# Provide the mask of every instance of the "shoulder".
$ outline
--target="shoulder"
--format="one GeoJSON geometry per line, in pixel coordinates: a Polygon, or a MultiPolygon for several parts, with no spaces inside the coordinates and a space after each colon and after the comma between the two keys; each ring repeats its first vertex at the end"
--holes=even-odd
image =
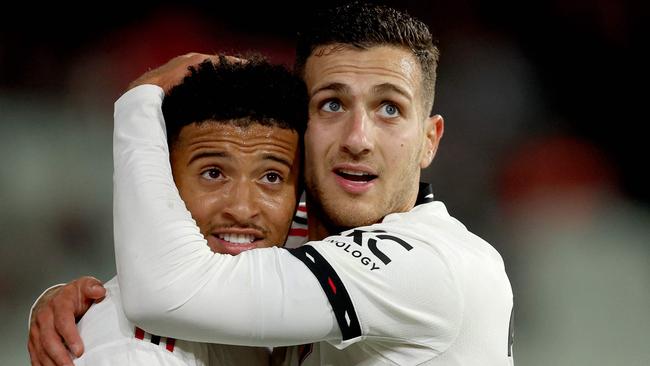
{"type": "Polygon", "coordinates": [[[114,279],[104,284],[108,294],[105,299],[99,303],[93,305],[77,324],[85,347],[85,351],[81,358],[75,360],[75,365],[147,365],[151,364],[197,366],[207,365],[208,353],[207,345],[202,343],[182,341],[150,334],[137,327],[127,319],[122,309],[118,282],[114,279]]]}
{"type": "Polygon", "coordinates": [[[87,352],[110,343],[124,339],[128,339],[133,337],[133,327],[124,314],[122,309],[119,288],[115,279],[104,284],[107,291],[106,297],[100,302],[92,305],[88,311],[78,323],[78,328],[87,352]]]}
{"type": "Polygon", "coordinates": [[[377,227],[387,231],[396,233],[415,241],[433,250],[438,255],[445,255],[450,260],[464,261],[470,258],[479,258],[487,265],[503,266],[503,260],[494,247],[482,238],[470,231],[461,221],[450,215],[445,205],[439,201],[434,201],[429,203],[419,205],[407,212],[388,215],[377,227]]]}

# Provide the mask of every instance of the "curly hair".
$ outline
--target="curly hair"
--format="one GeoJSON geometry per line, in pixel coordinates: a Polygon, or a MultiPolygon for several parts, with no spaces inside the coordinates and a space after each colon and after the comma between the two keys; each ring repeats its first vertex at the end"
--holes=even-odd
{"type": "Polygon", "coordinates": [[[431,112],[435,93],[436,70],[439,57],[439,51],[426,24],[404,12],[382,5],[354,2],[316,13],[314,17],[305,23],[305,29],[298,32],[296,51],[295,69],[299,74],[304,76],[304,70],[307,60],[318,47],[340,44],[359,49],[366,49],[377,46],[388,45],[402,47],[411,51],[419,62],[423,76],[422,80],[425,110],[431,112]]]}
{"type": "Polygon", "coordinates": [[[301,137],[304,133],[308,118],[307,106],[308,102],[306,89],[303,80],[281,65],[273,65],[260,56],[255,56],[242,63],[231,62],[221,55],[217,64],[207,60],[196,67],[190,67],[190,73],[181,83],[170,90],[163,100],[162,110],[166,125],[168,143],[171,147],[178,137],[182,128],[192,123],[216,122],[247,126],[254,124],[279,127],[296,131],[301,137]]]}

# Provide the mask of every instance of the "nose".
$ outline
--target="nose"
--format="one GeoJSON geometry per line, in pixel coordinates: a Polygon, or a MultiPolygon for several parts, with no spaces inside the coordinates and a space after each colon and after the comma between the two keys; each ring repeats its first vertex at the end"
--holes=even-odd
{"type": "Polygon", "coordinates": [[[228,190],[224,199],[223,214],[228,218],[238,224],[244,225],[252,223],[259,214],[259,200],[257,196],[257,191],[255,182],[239,180],[238,181],[232,182],[231,189],[228,190]]]}
{"type": "Polygon", "coordinates": [[[349,118],[346,122],[346,126],[342,140],[341,149],[354,156],[360,156],[367,155],[373,149],[373,125],[371,120],[365,110],[358,108],[349,114],[349,118]]]}

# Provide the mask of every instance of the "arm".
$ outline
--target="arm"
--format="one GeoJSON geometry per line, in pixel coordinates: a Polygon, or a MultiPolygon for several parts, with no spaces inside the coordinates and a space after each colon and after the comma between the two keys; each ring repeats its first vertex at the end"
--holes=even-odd
{"type": "Polygon", "coordinates": [[[105,290],[102,286],[100,281],[91,277],[82,277],[67,284],[54,286],[46,290],[37,300],[30,311],[28,348],[32,365],[71,365],[72,361],[68,349],[78,358],[83,352],[83,345],[76,326],[76,319],[80,318],[90,307],[93,303],[101,301],[105,294],[105,290]]]}
{"type": "Polygon", "coordinates": [[[144,85],[128,92],[116,102],[114,154],[115,172],[114,210],[116,259],[126,316],[149,332],[190,340],[243,345],[287,345],[326,340],[340,349],[365,337],[374,337],[377,341],[411,342],[441,351],[453,337],[462,313],[456,283],[446,260],[431,248],[429,241],[436,236],[436,225],[404,225],[418,216],[365,229],[377,237],[355,230],[290,251],[274,248],[251,250],[235,257],[211,253],[180,197],[172,177],[161,107],[164,90],[153,85],[144,85]],[[433,283],[423,278],[436,278],[433,283]]]}
{"type": "Polygon", "coordinates": [[[286,250],[277,248],[253,250],[234,256],[216,254],[211,252],[180,197],[174,183],[169,162],[169,156],[160,107],[164,93],[158,86],[143,85],[129,91],[116,102],[114,148],[114,213],[116,260],[125,313],[128,318],[149,332],[188,340],[247,345],[288,345],[336,338],[340,335],[332,309],[318,282],[306,266],[286,250]]]}
{"type": "MultiPolygon", "coordinates": [[[[102,286],[100,281],[91,277],[83,277],[64,285],[56,285],[46,290],[36,301],[30,310],[29,319],[29,330],[28,349],[33,365],[72,364],[71,357],[68,348],[78,358],[83,352],[83,344],[76,326],[76,320],[83,316],[92,303],[101,301],[105,294],[105,290],[102,286]]],[[[187,71],[187,66],[201,62],[207,58],[211,59],[216,56],[194,53],[191,53],[174,58],[164,66],[146,73],[129,85],[129,89],[145,83],[154,83],[161,86],[167,90],[180,81],[187,71]]],[[[228,58],[233,62],[239,62],[243,61],[232,57],[228,58]]]]}

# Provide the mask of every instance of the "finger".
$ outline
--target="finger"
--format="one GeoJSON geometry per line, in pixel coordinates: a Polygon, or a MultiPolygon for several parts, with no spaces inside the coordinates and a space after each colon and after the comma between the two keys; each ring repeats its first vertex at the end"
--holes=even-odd
{"type": "Polygon", "coordinates": [[[50,357],[42,346],[40,337],[40,333],[36,330],[34,330],[38,328],[34,326],[30,332],[30,339],[34,341],[32,345],[35,353],[35,358],[32,358],[32,364],[34,365],[49,366],[56,365],[50,357]]]}
{"type": "Polygon", "coordinates": [[[229,56],[227,55],[226,54],[225,59],[231,63],[247,63],[250,62],[246,59],[233,56],[229,56]]]}
{"type": "Polygon", "coordinates": [[[57,310],[54,320],[55,332],[62,338],[64,343],[67,344],[70,350],[75,356],[80,357],[82,354],[84,349],[82,340],[77,327],[73,309],[70,305],[69,309],[59,308],[63,310],[57,310]]]}
{"type": "Polygon", "coordinates": [[[39,352],[39,358],[43,365],[48,365],[49,363],[59,365],[68,365],[73,364],[67,349],[63,343],[61,336],[55,330],[53,316],[40,316],[37,320],[40,331],[40,342],[43,352],[39,352]]]}
{"type": "Polygon", "coordinates": [[[86,277],[82,283],[83,295],[91,299],[97,300],[104,297],[106,293],[106,289],[103,287],[102,282],[97,279],[93,277],[86,277]]]}
{"type": "Polygon", "coordinates": [[[82,296],[79,292],[72,294],[74,298],[73,299],[65,298],[61,298],[54,300],[52,305],[54,310],[53,317],[54,332],[67,344],[70,350],[75,356],[80,357],[83,352],[83,342],[79,334],[76,324],[76,317],[79,315],[83,315],[88,308],[89,305],[82,309],[82,305],[76,306],[77,303],[85,304],[85,301],[81,301],[77,298],[82,296]]]}
{"type": "Polygon", "coordinates": [[[50,362],[53,365],[73,365],[72,360],[69,353],[61,341],[61,339],[56,340],[48,340],[49,338],[43,340],[46,357],[42,365],[48,365],[50,362]]]}
{"type": "Polygon", "coordinates": [[[186,67],[198,65],[207,60],[214,62],[219,59],[217,56],[206,54],[193,52],[178,57],[174,59],[174,62],[179,63],[186,65],[186,67]]]}
{"type": "Polygon", "coordinates": [[[31,337],[28,342],[28,350],[30,358],[31,365],[34,366],[41,366],[41,364],[38,360],[37,354],[35,350],[35,347],[32,342],[31,337]]]}
{"type": "Polygon", "coordinates": [[[41,364],[44,366],[55,366],[68,365],[66,364],[57,365],[47,354],[44,354],[40,360],[41,364]]]}

